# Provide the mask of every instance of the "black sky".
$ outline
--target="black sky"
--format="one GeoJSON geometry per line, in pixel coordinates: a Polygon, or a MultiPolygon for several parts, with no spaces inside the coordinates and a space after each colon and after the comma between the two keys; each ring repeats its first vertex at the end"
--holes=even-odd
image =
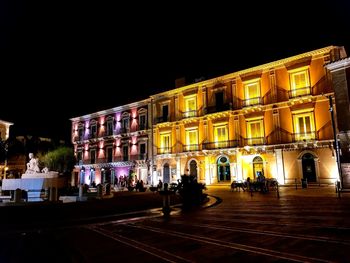
{"type": "Polygon", "coordinates": [[[244,3],[224,1],[207,4],[203,3],[195,4],[167,1],[163,4],[146,2],[112,3],[105,1],[38,1],[2,0],[0,4],[0,24],[1,84],[0,119],[11,121],[15,123],[11,130],[14,134],[27,133],[36,135],[69,138],[70,132],[69,118],[143,99],[152,94],[173,88],[175,78],[186,77],[188,83],[199,77],[211,78],[264,63],[331,45],[344,45],[350,54],[350,4],[347,0],[319,1],[279,1],[261,1],[257,4],[249,0],[244,3]]]}

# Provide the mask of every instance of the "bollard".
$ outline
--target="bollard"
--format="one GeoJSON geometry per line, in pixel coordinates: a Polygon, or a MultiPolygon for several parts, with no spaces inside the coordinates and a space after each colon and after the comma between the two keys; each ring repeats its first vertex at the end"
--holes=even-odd
{"type": "Polygon", "coordinates": [[[80,185],[79,188],[79,200],[81,200],[83,196],[83,185],[80,185]]]}
{"type": "Polygon", "coordinates": [[[279,185],[277,181],[276,190],[277,194],[277,198],[280,198],[279,189],[279,185]]]}
{"type": "Polygon", "coordinates": [[[111,184],[107,183],[105,187],[105,193],[106,195],[110,195],[111,191],[111,184]]]}
{"type": "Polygon", "coordinates": [[[295,190],[297,190],[297,178],[295,178],[295,190]]]}
{"type": "Polygon", "coordinates": [[[337,187],[335,188],[337,188],[338,198],[341,198],[340,192],[341,194],[340,185],[340,181],[337,181],[336,184],[337,187]]]}
{"type": "Polygon", "coordinates": [[[57,189],[56,187],[52,187],[50,190],[50,196],[49,201],[56,202],[57,200],[57,189]]]}
{"type": "Polygon", "coordinates": [[[18,188],[17,188],[14,193],[14,202],[16,203],[20,203],[22,198],[22,190],[18,188]]]}
{"type": "Polygon", "coordinates": [[[103,192],[103,186],[100,184],[98,184],[97,187],[97,198],[102,198],[103,192]]]}
{"type": "Polygon", "coordinates": [[[166,182],[164,185],[164,190],[159,191],[163,198],[163,206],[162,211],[164,216],[168,217],[169,216],[171,211],[170,204],[170,195],[172,192],[168,190],[168,185],[166,182]]]}
{"type": "Polygon", "coordinates": [[[49,200],[50,194],[50,187],[46,188],[45,189],[45,199],[48,200],[49,200]]]}

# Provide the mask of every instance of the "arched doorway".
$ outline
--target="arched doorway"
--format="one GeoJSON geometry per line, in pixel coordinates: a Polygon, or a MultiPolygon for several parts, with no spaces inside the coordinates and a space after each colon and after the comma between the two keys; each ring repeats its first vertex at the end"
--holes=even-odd
{"type": "Polygon", "coordinates": [[[231,181],[230,168],[230,164],[228,158],[224,156],[220,157],[219,157],[217,162],[218,176],[218,182],[227,181],[231,181]]]}
{"type": "Polygon", "coordinates": [[[264,174],[263,167],[263,159],[259,156],[258,156],[253,159],[253,179],[255,180],[257,177],[257,173],[259,173],[259,172],[263,174],[264,174]]]}
{"type": "Polygon", "coordinates": [[[163,183],[168,183],[169,185],[170,179],[170,170],[169,165],[167,162],[165,165],[164,163],[163,170],[163,183]]]}
{"type": "Polygon", "coordinates": [[[189,164],[189,171],[190,175],[195,177],[196,179],[197,177],[197,162],[195,160],[191,160],[189,164]]]}
{"type": "Polygon", "coordinates": [[[316,173],[314,157],[311,153],[305,153],[302,157],[302,163],[303,179],[307,179],[308,182],[316,182],[316,173]]]}

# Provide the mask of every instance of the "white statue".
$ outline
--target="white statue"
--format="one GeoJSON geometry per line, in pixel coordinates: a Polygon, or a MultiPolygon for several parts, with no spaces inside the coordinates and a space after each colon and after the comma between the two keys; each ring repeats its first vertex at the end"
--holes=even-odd
{"type": "Polygon", "coordinates": [[[38,164],[38,159],[34,157],[33,153],[29,153],[29,159],[30,159],[28,163],[27,164],[27,169],[25,173],[27,174],[30,173],[40,173],[40,170],[38,164]]]}

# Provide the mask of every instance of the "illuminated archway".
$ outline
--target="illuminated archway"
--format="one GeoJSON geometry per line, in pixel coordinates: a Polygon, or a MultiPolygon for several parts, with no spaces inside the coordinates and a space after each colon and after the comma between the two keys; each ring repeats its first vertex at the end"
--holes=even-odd
{"type": "Polygon", "coordinates": [[[230,164],[229,159],[227,156],[220,156],[217,160],[217,178],[218,182],[222,182],[229,181],[230,183],[231,179],[230,164]]]}
{"type": "Polygon", "coordinates": [[[263,161],[263,160],[260,156],[256,156],[253,160],[253,179],[255,180],[257,178],[257,174],[259,173],[264,174],[263,161]]]}

